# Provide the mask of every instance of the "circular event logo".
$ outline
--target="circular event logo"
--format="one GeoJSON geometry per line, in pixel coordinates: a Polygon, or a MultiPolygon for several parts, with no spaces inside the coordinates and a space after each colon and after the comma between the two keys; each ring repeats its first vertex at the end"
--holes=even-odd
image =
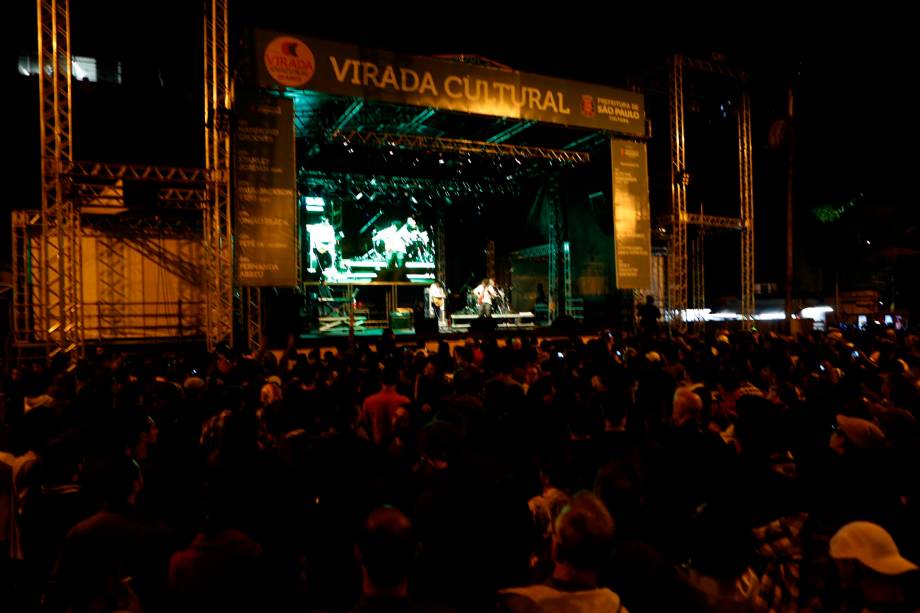
{"type": "Polygon", "coordinates": [[[288,36],[281,36],[272,40],[265,49],[264,62],[269,73],[279,84],[290,87],[298,87],[304,85],[313,77],[315,70],[315,60],[312,52],[304,42],[296,38],[288,36]]]}

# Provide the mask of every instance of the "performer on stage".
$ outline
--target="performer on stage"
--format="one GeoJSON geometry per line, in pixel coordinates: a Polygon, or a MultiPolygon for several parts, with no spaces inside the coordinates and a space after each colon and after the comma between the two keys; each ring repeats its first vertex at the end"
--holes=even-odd
{"type": "Polygon", "coordinates": [[[430,242],[428,232],[419,227],[414,217],[409,217],[405,225],[408,247],[408,255],[411,261],[432,261],[430,250],[430,242]]]}
{"type": "Polygon", "coordinates": [[[320,273],[323,274],[328,269],[332,267],[333,257],[325,245],[321,245],[320,247],[314,247],[313,252],[316,258],[317,266],[320,273]]]}
{"type": "Polygon", "coordinates": [[[336,247],[337,241],[334,227],[324,215],[319,223],[307,225],[313,260],[309,266],[315,268],[321,273],[337,267],[336,247]]]}
{"type": "Polygon", "coordinates": [[[491,317],[492,306],[493,300],[498,296],[494,286],[494,281],[490,278],[486,278],[472,291],[477,298],[479,313],[479,317],[491,317]]]}
{"type": "Polygon", "coordinates": [[[406,258],[409,241],[409,233],[407,228],[404,224],[401,228],[398,222],[394,221],[390,227],[380,233],[380,237],[383,238],[386,258],[388,267],[392,268],[401,269],[404,265],[406,258]]]}
{"type": "Polygon", "coordinates": [[[316,295],[318,299],[319,313],[322,316],[329,316],[333,314],[334,308],[330,303],[333,297],[332,290],[328,286],[325,278],[321,276],[316,295]]]}
{"type": "Polygon", "coordinates": [[[445,325],[445,307],[446,293],[440,281],[436,280],[430,286],[428,292],[430,311],[438,321],[440,326],[445,325]]]}

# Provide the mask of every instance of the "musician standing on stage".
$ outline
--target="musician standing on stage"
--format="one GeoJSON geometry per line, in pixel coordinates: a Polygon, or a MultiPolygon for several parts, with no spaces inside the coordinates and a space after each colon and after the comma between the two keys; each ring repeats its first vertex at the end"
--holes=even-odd
{"type": "Polygon", "coordinates": [[[330,303],[333,297],[332,291],[327,284],[325,277],[321,277],[320,280],[316,295],[318,299],[319,308],[318,310],[320,315],[325,316],[332,315],[333,309],[330,303]]]}
{"type": "Polygon", "coordinates": [[[404,266],[406,260],[407,250],[410,238],[408,229],[406,225],[399,226],[398,222],[394,221],[390,228],[380,233],[381,236],[384,240],[384,245],[388,263],[388,267],[400,269],[404,266]]]}
{"type": "Polygon", "coordinates": [[[446,295],[445,291],[440,281],[436,280],[429,286],[429,303],[430,311],[438,321],[440,325],[444,325],[445,317],[445,312],[444,308],[446,295]]]}
{"type": "Polygon", "coordinates": [[[494,286],[494,281],[490,278],[485,278],[482,283],[472,291],[477,298],[479,313],[479,317],[491,317],[492,305],[493,300],[498,296],[494,286]]]}

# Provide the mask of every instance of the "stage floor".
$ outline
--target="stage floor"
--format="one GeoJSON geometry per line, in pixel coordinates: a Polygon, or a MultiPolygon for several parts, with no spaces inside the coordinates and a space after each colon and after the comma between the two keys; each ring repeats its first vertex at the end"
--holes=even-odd
{"type": "MultiPolygon", "coordinates": [[[[346,338],[353,333],[354,337],[367,338],[377,338],[383,335],[384,328],[378,327],[368,327],[363,325],[363,320],[357,320],[353,332],[349,330],[347,317],[336,318],[320,318],[320,330],[305,331],[299,335],[302,340],[316,340],[346,338]]],[[[435,332],[429,329],[418,333],[413,326],[404,326],[393,329],[394,334],[399,337],[410,337],[415,336],[429,338],[444,336],[466,335],[470,333],[472,325],[481,318],[475,315],[467,314],[457,314],[452,317],[451,325],[441,327],[435,332]]],[[[542,327],[535,322],[533,314],[529,312],[496,314],[492,316],[496,331],[512,332],[530,330],[542,327]]]]}

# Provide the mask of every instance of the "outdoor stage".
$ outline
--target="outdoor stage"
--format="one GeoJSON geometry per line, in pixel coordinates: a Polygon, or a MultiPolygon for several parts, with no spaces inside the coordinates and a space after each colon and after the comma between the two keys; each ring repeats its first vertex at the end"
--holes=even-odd
{"type": "MultiPolygon", "coordinates": [[[[436,332],[417,332],[411,327],[393,330],[396,345],[400,347],[424,348],[431,352],[436,351],[440,342],[445,342],[452,347],[464,344],[470,337],[496,339],[501,343],[511,342],[512,338],[527,338],[557,342],[570,342],[577,337],[586,340],[598,337],[599,330],[579,326],[567,327],[555,325],[531,325],[522,327],[501,326],[489,331],[479,332],[471,330],[468,326],[443,328],[436,332]]],[[[298,338],[297,347],[300,351],[321,350],[344,351],[349,347],[349,335],[346,328],[342,332],[330,333],[302,332],[298,338]]],[[[356,343],[366,343],[374,347],[383,337],[384,329],[376,328],[356,329],[353,338],[356,343]]]]}
{"type": "MultiPolygon", "coordinates": [[[[531,330],[538,327],[533,313],[529,312],[492,314],[491,318],[481,318],[477,314],[459,313],[452,315],[446,325],[437,326],[434,319],[424,319],[423,330],[419,330],[410,322],[389,328],[398,336],[412,335],[429,337],[439,335],[467,334],[472,331],[484,331],[499,330],[514,331],[531,330]]],[[[385,328],[375,325],[369,327],[367,315],[357,314],[353,318],[349,315],[320,316],[312,331],[300,333],[300,338],[307,339],[354,336],[359,337],[381,337],[385,328]]]]}
{"type": "MultiPolygon", "coordinates": [[[[504,313],[492,314],[490,318],[494,321],[497,328],[511,328],[515,329],[524,328],[533,328],[535,316],[532,312],[518,312],[516,313],[504,313]]],[[[452,316],[452,328],[460,331],[469,330],[472,325],[477,321],[483,319],[476,314],[456,314],[452,316]]]]}
{"type": "MultiPolygon", "coordinates": [[[[44,63],[38,72],[48,92],[67,85],[66,96],[42,97],[41,151],[54,151],[53,163],[43,164],[41,210],[16,210],[13,219],[13,300],[11,306],[14,345],[80,356],[88,343],[170,342],[174,338],[203,340],[209,350],[227,344],[244,349],[282,346],[292,337],[376,337],[389,327],[401,335],[459,335],[494,329],[498,334],[530,331],[545,322],[588,322],[597,326],[616,320],[618,305],[631,299],[640,277],[621,284],[619,272],[646,270],[649,253],[645,102],[641,92],[508,71],[484,58],[431,58],[387,53],[254,28],[240,52],[252,62],[235,98],[210,85],[230,82],[227,64],[213,47],[206,55],[205,168],[105,164],[61,158],[70,140],[55,148],[44,141],[71,125],[69,83],[58,83],[60,71],[44,63]],[[494,318],[480,326],[471,289],[492,281],[494,318]],[[401,75],[405,91],[366,76],[363,83],[336,77],[353,69],[401,75]],[[634,260],[615,266],[614,208],[643,223],[618,223],[616,240],[634,260]],[[278,80],[277,68],[293,57],[316,72],[278,80]],[[443,299],[449,323],[440,329],[431,312],[443,299]],[[386,67],[369,59],[388,57],[386,67]],[[227,125],[214,117],[234,117],[227,125]]],[[[205,44],[228,40],[209,29],[205,44]]],[[[67,29],[52,29],[56,36],[69,36],[67,29]]]]}

